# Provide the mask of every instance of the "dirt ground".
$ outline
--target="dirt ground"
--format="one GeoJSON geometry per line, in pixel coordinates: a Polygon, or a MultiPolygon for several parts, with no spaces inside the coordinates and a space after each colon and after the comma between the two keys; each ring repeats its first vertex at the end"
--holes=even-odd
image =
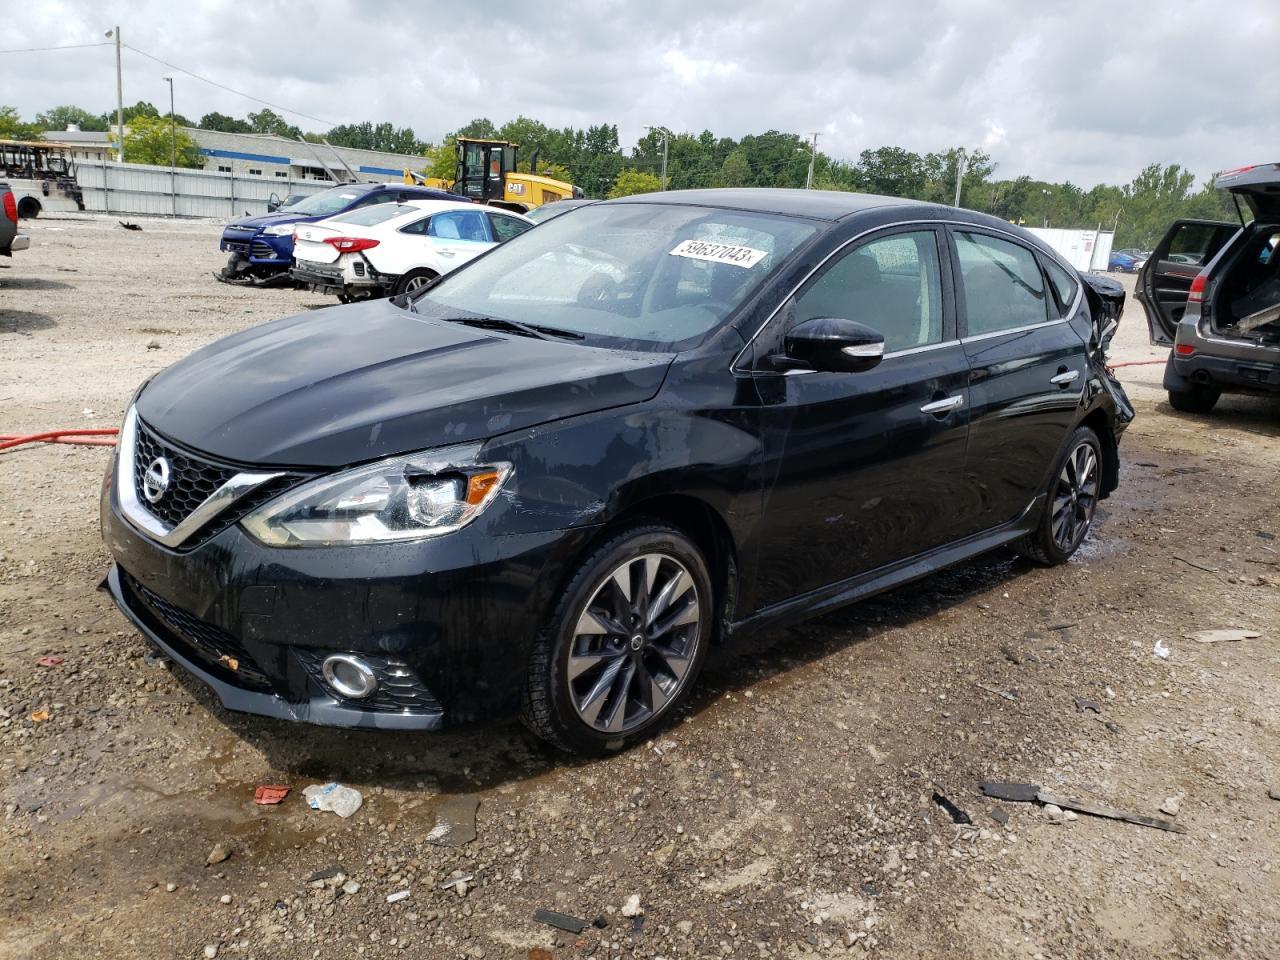
{"type": "MultiPolygon", "coordinates": [[[[1279,402],[1228,397],[1206,418],[1174,414],[1162,397],[1159,365],[1120,370],[1140,414],[1122,442],[1122,483],[1073,563],[1045,571],[1002,552],[801,627],[717,653],[682,721],[651,743],[605,761],[574,762],[541,746],[510,720],[438,735],[373,734],[296,726],[224,712],[201,686],[158,662],[97,586],[108,566],[97,532],[97,492],[107,450],[41,445],[0,455],[0,957],[508,958],[917,957],[931,958],[1274,957],[1280,944],[1280,800],[1280,649],[1279,402]],[[979,779],[1032,782],[1061,795],[1157,817],[1172,798],[1181,834],[1090,816],[1054,823],[1035,804],[992,802],[976,790],[979,779]],[[302,788],[332,779],[360,789],[365,805],[348,820],[307,808],[302,788]],[[427,841],[443,806],[479,802],[474,841],[452,848],[427,841]],[[608,924],[575,936],[532,921],[541,907],[608,924]],[[1195,630],[1250,627],[1260,637],[1204,645],[1186,637],[1195,630]],[[291,784],[293,791],[279,807],[253,805],[259,784],[291,784]],[[938,791],[970,816],[959,826],[932,798],[938,791]],[[622,915],[634,895],[643,916],[622,915]],[[216,844],[230,857],[207,865],[216,844]]],[[[148,374],[220,335],[326,301],[300,292],[240,290],[215,283],[217,224],[144,222],[140,233],[86,218],[28,222],[33,248],[0,265],[0,432],[118,424],[133,389],[148,374]]],[[[1136,304],[1125,313],[1113,360],[1155,357],[1136,304]]]]}

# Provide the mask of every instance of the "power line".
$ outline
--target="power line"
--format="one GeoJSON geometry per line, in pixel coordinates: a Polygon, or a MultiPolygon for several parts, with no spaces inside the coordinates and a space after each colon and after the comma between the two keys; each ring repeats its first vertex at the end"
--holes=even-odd
{"type": "Polygon", "coordinates": [[[95,42],[89,43],[42,47],[22,48],[0,50],[0,55],[22,53],[43,52],[73,49],[80,49],[94,47],[110,46],[114,44],[107,42],[95,42]]]}
{"type": "Polygon", "coordinates": [[[311,120],[329,127],[337,126],[333,122],[262,99],[235,89],[195,73],[181,66],[162,59],[127,43],[123,46],[147,58],[207,84],[271,108],[311,120]]]}

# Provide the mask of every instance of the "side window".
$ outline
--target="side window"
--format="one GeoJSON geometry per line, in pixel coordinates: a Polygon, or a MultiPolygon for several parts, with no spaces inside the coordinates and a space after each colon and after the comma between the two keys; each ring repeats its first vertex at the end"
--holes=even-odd
{"type": "Polygon", "coordinates": [[[1203,266],[1211,260],[1234,233],[1236,229],[1234,225],[1186,223],[1179,225],[1169,241],[1169,248],[1162,258],[1166,261],[1189,266],[1203,266]]]}
{"type": "Polygon", "coordinates": [[[422,218],[407,225],[401,228],[399,232],[407,234],[420,236],[428,234],[428,229],[431,218],[422,218]]]}
{"type": "Polygon", "coordinates": [[[940,268],[936,236],[932,230],[893,235],[870,241],[845,255],[831,266],[797,301],[796,322],[819,317],[837,317],[861,322],[883,334],[886,353],[941,342],[942,328],[940,268]]]}
{"type": "Polygon", "coordinates": [[[493,229],[494,239],[499,243],[504,242],[524,232],[533,225],[509,216],[491,213],[488,216],[493,229]]]}
{"type": "Polygon", "coordinates": [[[1044,262],[1046,271],[1057,295],[1057,299],[1063,315],[1070,308],[1076,297],[1078,282],[1064,269],[1054,261],[1045,258],[1044,262]]]}
{"type": "Polygon", "coordinates": [[[1043,276],[1032,251],[1018,244],[982,234],[956,231],[955,238],[966,308],[968,335],[997,332],[1047,321],[1049,317],[1048,298],[1043,276]]]}
{"type": "Polygon", "coordinates": [[[470,242],[489,242],[489,236],[484,224],[482,213],[469,211],[452,211],[434,215],[430,220],[428,234],[433,237],[470,242]]]}
{"type": "Polygon", "coordinates": [[[394,201],[395,196],[385,191],[378,190],[369,192],[354,205],[357,207],[363,207],[381,203],[394,201]]]}

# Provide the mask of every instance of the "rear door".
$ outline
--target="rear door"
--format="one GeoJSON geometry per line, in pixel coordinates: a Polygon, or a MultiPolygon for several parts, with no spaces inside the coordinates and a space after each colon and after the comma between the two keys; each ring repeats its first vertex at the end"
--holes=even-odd
{"type": "Polygon", "coordinates": [[[957,226],[949,230],[954,250],[962,341],[969,365],[971,415],[963,491],[974,500],[953,507],[977,518],[978,529],[990,529],[1018,519],[1039,494],[1076,418],[1086,380],[1085,339],[1072,323],[1079,310],[1079,282],[1061,277],[1062,300],[1071,299],[1065,310],[1053,293],[1034,252],[1017,238],[978,227],[957,226]]]}
{"type": "Polygon", "coordinates": [[[482,253],[493,245],[489,224],[483,211],[479,208],[475,210],[456,210],[433,214],[428,225],[428,235],[433,248],[440,259],[443,272],[453,269],[482,253]]]}
{"type": "Polygon", "coordinates": [[[1171,345],[1175,338],[1176,328],[1184,313],[1191,284],[1202,269],[1240,228],[1238,224],[1200,220],[1178,220],[1173,223],[1140,272],[1136,285],[1135,298],[1142,304],[1147,316],[1151,343],[1159,345],[1171,345]]]}

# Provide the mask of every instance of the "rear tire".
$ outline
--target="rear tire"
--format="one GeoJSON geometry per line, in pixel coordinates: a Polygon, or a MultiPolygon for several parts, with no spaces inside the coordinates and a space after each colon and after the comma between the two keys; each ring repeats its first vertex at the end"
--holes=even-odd
{"type": "Polygon", "coordinates": [[[1048,490],[1048,498],[1037,529],[1012,545],[1015,550],[1032,561],[1045,566],[1063,564],[1074,554],[1086,537],[1091,526],[1101,488],[1102,443],[1093,429],[1082,426],[1075,430],[1055,466],[1048,490]]]}
{"type": "Polygon", "coordinates": [[[701,552],[681,531],[662,523],[643,523],[620,531],[585,557],[565,589],[549,621],[535,641],[522,698],[522,720],[531,731],[560,749],[586,755],[601,755],[620,750],[652,734],[678,713],[695,683],[712,640],[714,607],[711,579],[701,552]]]}
{"type": "Polygon", "coordinates": [[[1194,383],[1189,391],[1168,391],[1168,400],[1173,409],[1182,412],[1201,414],[1209,413],[1216,404],[1221,395],[1221,391],[1214,387],[1194,383]]]}
{"type": "Polygon", "coordinates": [[[19,219],[37,219],[42,210],[42,205],[35,199],[29,196],[19,199],[17,206],[17,212],[19,219]]]}
{"type": "Polygon", "coordinates": [[[411,294],[438,278],[439,274],[429,269],[422,268],[412,270],[401,276],[395,286],[393,295],[411,294]]]}

